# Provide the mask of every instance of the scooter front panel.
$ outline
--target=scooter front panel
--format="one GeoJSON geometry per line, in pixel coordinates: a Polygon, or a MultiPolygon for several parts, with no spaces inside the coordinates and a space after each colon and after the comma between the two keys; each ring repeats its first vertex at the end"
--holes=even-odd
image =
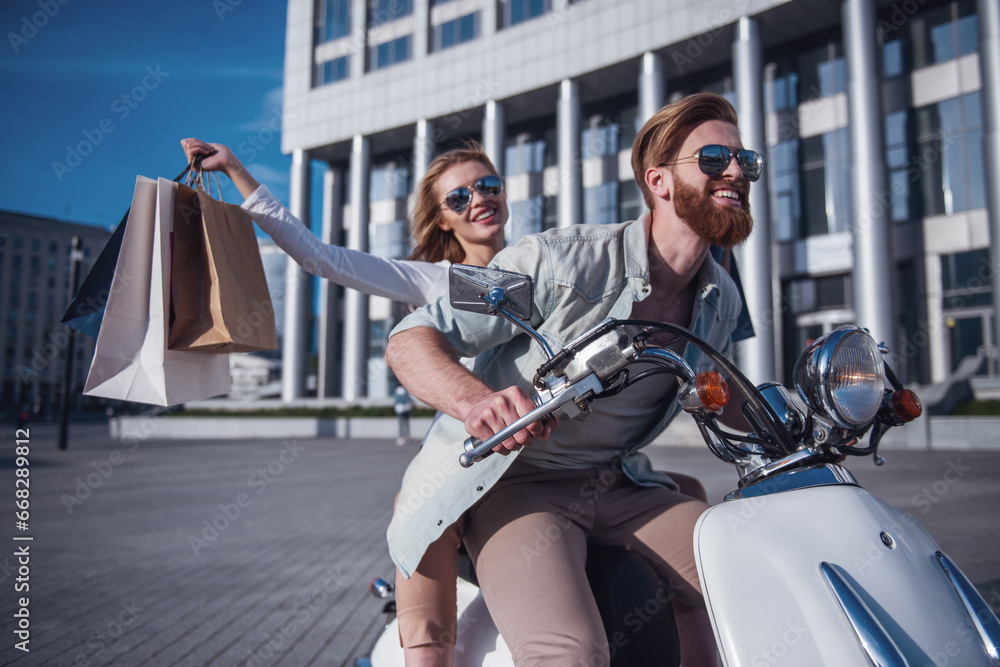
{"type": "Polygon", "coordinates": [[[872,610],[910,665],[991,665],[972,622],[934,555],[940,548],[917,521],[857,486],[842,485],[811,488],[729,501],[708,509],[700,519],[695,532],[696,558],[707,605],[725,666],[763,667],[774,665],[867,665],[871,663],[821,567],[824,562],[840,569],[872,610]]]}

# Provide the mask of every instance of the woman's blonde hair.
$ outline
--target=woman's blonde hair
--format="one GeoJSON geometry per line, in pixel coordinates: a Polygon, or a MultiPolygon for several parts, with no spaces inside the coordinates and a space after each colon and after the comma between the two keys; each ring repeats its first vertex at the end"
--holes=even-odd
{"type": "Polygon", "coordinates": [[[460,147],[447,151],[433,159],[416,189],[415,196],[412,233],[415,241],[415,247],[409,259],[430,262],[445,260],[455,263],[463,262],[466,254],[452,231],[441,229],[440,224],[443,215],[441,202],[434,189],[439,178],[448,169],[457,164],[468,162],[478,162],[485,166],[493,175],[499,175],[492,162],[478,142],[469,141],[460,147]]]}

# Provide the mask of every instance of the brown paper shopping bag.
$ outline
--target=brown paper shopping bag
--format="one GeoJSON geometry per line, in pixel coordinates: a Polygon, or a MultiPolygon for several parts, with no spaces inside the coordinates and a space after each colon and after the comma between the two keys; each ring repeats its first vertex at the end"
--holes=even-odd
{"type": "Polygon", "coordinates": [[[222,353],[278,349],[273,308],[251,219],[242,208],[212,198],[196,181],[196,189],[179,185],[174,225],[172,274],[171,279],[173,312],[169,344],[170,349],[222,353]]]}
{"type": "Polygon", "coordinates": [[[170,237],[176,206],[177,183],[163,179],[156,181],[139,176],[136,181],[135,192],[123,236],[112,283],[96,344],[95,352],[83,394],[163,406],[179,404],[230,393],[229,360],[223,356],[206,357],[202,354],[167,349],[170,285],[170,237]]]}

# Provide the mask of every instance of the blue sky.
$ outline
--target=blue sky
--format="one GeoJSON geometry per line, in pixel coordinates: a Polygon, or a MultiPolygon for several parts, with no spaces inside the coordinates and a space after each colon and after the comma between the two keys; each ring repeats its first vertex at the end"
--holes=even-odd
{"type": "MultiPolygon", "coordinates": [[[[191,136],[232,146],[258,180],[266,184],[281,200],[287,202],[290,158],[281,154],[279,137],[269,132],[268,124],[280,117],[286,17],[286,2],[239,0],[174,0],[167,2],[60,0],[5,0],[0,7],[0,79],[3,91],[4,147],[0,170],[0,209],[106,227],[115,225],[129,206],[136,175],[173,178],[185,167],[179,140],[191,136]]],[[[222,189],[227,202],[242,202],[234,186],[222,189]]]]}

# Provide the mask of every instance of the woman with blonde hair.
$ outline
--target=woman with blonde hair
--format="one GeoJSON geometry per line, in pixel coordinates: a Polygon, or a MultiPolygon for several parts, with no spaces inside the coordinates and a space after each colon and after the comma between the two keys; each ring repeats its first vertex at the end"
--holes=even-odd
{"type": "MultiPolygon", "coordinates": [[[[322,242],[264,187],[258,183],[228,147],[191,138],[181,141],[190,165],[200,156],[199,169],[226,173],[246,200],[242,206],[263,230],[306,271],[362,292],[420,306],[448,293],[448,268],[453,262],[486,266],[504,244],[504,227],[509,216],[501,179],[486,153],[473,141],[435,157],[417,187],[411,225],[415,246],[408,260],[388,259],[322,242]]],[[[407,665],[452,665],[457,622],[456,586],[458,551],[462,537],[460,520],[432,544],[411,578],[396,576],[396,600],[401,638],[407,665]]]]}

